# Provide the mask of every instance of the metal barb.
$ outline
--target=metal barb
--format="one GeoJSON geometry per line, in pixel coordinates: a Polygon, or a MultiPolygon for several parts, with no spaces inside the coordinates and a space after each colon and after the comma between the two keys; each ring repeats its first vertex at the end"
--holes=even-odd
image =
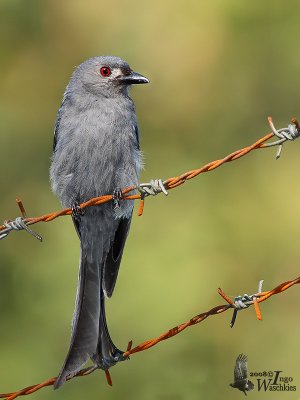
{"type": "MultiPolygon", "coordinates": [[[[182,332],[187,328],[203,322],[207,318],[214,315],[218,315],[228,310],[232,307],[233,301],[223,292],[219,288],[218,293],[230,304],[226,305],[222,305],[214,307],[207,311],[190,318],[187,322],[169,330],[155,338],[151,339],[139,344],[134,348],[130,350],[130,354],[135,354],[149,349],[165,340],[173,337],[182,332]]],[[[35,385],[25,387],[25,388],[14,392],[6,393],[0,393],[0,398],[10,399],[14,399],[20,396],[29,395],[45,387],[53,385],[57,378],[55,377],[35,385]]],[[[297,284],[300,284],[300,277],[281,283],[270,291],[262,292],[259,297],[261,302],[265,301],[275,295],[282,293],[297,284]]],[[[74,377],[85,376],[94,371],[94,367],[89,367],[79,371],[74,377]]],[[[235,307],[234,310],[237,314],[237,310],[235,307]]],[[[256,293],[257,298],[259,293],[256,293]]],[[[124,354],[128,353],[128,351],[124,354]]]]}
{"type": "Polygon", "coordinates": [[[276,129],[273,122],[272,117],[268,117],[268,122],[273,134],[278,138],[278,140],[270,143],[266,143],[261,147],[268,147],[279,146],[278,150],[276,154],[276,159],[280,158],[284,142],[288,141],[293,141],[299,137],[300,135],[299,123],[298,122],[294,117],[291,122],[288,126],[287,128],[276,129]]]}
{"type": "Polygon", "coordinates": [[[19,208],[23,217],[23,218],[27,218],[27,214],[25,208],[21,199],[17,198],[16,197],[16,201],[19,208]]]}
{"type": "Polygon", "coordinates": [[[262,292],[262,291],[264,280],[260,280],[259,282],[258,289],[258,294],[262,292]]]}
{"type": "Polygon", "coordinates": [[[24,222],[24,218],[22,217],[17,217],[15,220],[11,221],[4,221],[4,226],[7,228],[3,230],[2,231],[0,235],[0,240],[3,239],[8,236],[9,233],[13,230],[19,231],[20,230],[25,230],[30,234],[41,242],[43,240],[41,236],[28,227],[26,223],[24,222]]]}
{"type": "Polygon", "coordinates": [[[235,323],[238,311],[242,310],[247,308],[254,303],[254,298],[258,298],[257,297],[262,291],[263,284],[264,280],[260,280],[258,286],[258,292],[254,294],[251,295],[245,294],[242,296],[240,295],[235,297],[233,305],[234,309],[232,317],[230,324],[230,326],[232,329],[235,323]]]}
{"type": "Polygon", "coordinates": [[[238,311],[239,310],[235,308],[233,312],[232,318],[230,324],[230,326],[232,329],[235,323],[238,311]]]}

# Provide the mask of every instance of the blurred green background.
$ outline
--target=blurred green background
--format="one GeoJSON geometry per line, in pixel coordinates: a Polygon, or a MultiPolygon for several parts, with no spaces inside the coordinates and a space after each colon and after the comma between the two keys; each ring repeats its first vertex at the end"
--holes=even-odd
{"type": "MultiPolygon", "coordinates": [[[[64,89],[75,66],[90,56],[110,54],[125,58],[134,69],[150,78],[152,84],[132,89],[132,95],[136,103],[146,164],[142,177],[143,182],[156,177],[167,178],[195,168],[251,143],[269,131],[266,119],[271,114],[278,128],[287,125],[291,117],[299,116],[299,71],[300,2],[296,1],[211,1],[188,0],[143,2],[139,1],[0,0],[0,32],[1,50],[0,93],[1,155],[0,160],[1,220],[18,216],[15,197],[21,196],[30,217],[61,208],[50,189],[48,175],[52,147],[54,122],[64,89]]],[[[170,192],[169,197],[148,198],[142,219],[135,214],[114,296],[108,303],[108,321],[114,340],[123,349],[131,338],[135,344],[157,335],[197,314],[223,302],[215,290],[220,286],[230,295],[256,292],[259,279],[265,279],[266,290],[299,274],[299,142],[285,145],[281,160],[275,161],[275,149],[254,152],[242,159],[201,176],[170,192]]],[[[250,392],[249,397],[292,399],[299,398],[299,288],[295,287],[261,305],[263,321],[258,322],[252,309],[240,314],[233,330],[229,328],[231,312],[215,316],[146,352],[132,356],[131,360],[112,369],[113,388],[108,387],[101,371],[85,378],[75,379],[56,392],[48,388],[31,396],[36,399],[128,398],[170,400],[210,398],[239,399],[244,394],[231,388],[235,358],[241,352],[248,354],[250,371],[278,370],[293,378],[298,389],[296,393],[250,392]]],[[[0,392],[15,390],[57,375],[67,353],[77,280],[79,244],[70,219],[65,217],[48,224],[39,224],[34,227],[44,238],[43,245],[25,233],[13,233],[1,243],[0,270],[0,351],[1,357],[0,392]]]]}

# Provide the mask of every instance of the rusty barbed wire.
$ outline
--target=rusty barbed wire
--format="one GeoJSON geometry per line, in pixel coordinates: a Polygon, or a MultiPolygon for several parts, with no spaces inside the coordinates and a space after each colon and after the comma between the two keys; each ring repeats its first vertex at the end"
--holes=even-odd
{"type": "MultiPolygon", "coordinates": [[[[234,301],[219,288],[218,292],[225,300],[228,303],[214,307],[207,311],[195,316],[186,322],[168,330],[168,331],[155,338],[146,341],[132,348],[132,340],[128,344],[127,350],[124,354],[124,357],[128,357],[136,353],[147,350],[161,342],[175,336],[183,331],[187,328],[202,322],[210,316],[220,314],[230,309],[246,309],[237,305],[236,300],[234,301]]],[[[257,304],[265,301],[274,295],[282,293],[293,286],[300,283],[300,277],[296,278],[296,279],[284,282],[280,284],[270,291],[261,291],[251,296],[249,300],[246,294],[239,300],[247,304],[247,308],[253,304],[255,308],[257,318],[261,321],[261,313],[257,304]]],[[[13,392],[0,394],[0,398],[8,400],[16,399],[17,397],[31,394],[47,386],[51,386],[55,383],[57,376],[38,384],[29,386],[20,390],[13,392]]],[[[97,369],[93,366],[81,370],[72,378],[66,379],[69,380],[78,377],[89,375],[97,369]]],[[[109,372],[105,371],[107,381],[110,386],[112,383],[109,372]]],[[[242,297],[238,296],[234,299],[242,297]]]]}
{"type": "MultiPolygon", "coordinates": [[[[158,179],[145,184],[141,184],[137,187],[129,187],[122,190],[123,200],[130,200],[141,199],[138,215],[142,215],[144,207],[144,200],[146,196],[155,195],[161,192],[167,195],[167,191],[181,185],[187,181],[197,176],[202,173],[211,171],[228,162],[234,161],[248,154],[253,150],[273,146],[280,146],[276,158],[280,157],[283,143],[288,140],[294,140],[300,136],[300,128],[297,120],[293,118],[287,128],[276,130],[271,117],[268,120],[272,132],[258,140],[251,145],[234,152],[221,159],[213,161],[198,169],[189,171],[179,176],[168,179],[164,181],[158,179]],[[279,140],[271,143],[265,143],[275,135],[279,140]],[[129,194],[135,190],[139,190],[141,194],[129,194]]],[[[203,321],[210,316],[222,313],[233,307],[234,313],[231,323],[232,328],[238,311],[247,308],[253,304],[256,312],[257,318],[262,319],[258,303],[263,302],[275,294],[281,293],[296,284],[300,283],[300,277],[294,280],[285,282],[279,285],[271,291],[265,292],[260,291],[253,295],[237,296],[233,302],[219,287],[218,292],[227,302],[227,304],[218,306],[196,316],[184,323],[169,330],[156,338],[144,342],[133,348],[131,340],[128,344],[127,350],[124,354],[125,358],[138,352],[144,351],[178,334],[187,328],[203,321]]],[[[17,203],[21,211],[22,217],[17,217],[14,221],[9,220],[5,221],[0,227],[0,239],[4,238],[13,230],[25,230],[40,240],[42,238],[27,226],[40,222],[49,222],[61,216],[72,214],[72,209],[68,208],[47,214],[34,218],[28,218],[25,209],[21,200],[17,199],[17,203]]],[[[0,398],[4,398],[7,400],[12,400],[20,396],[31,394],[44,387],[53,385],[57,377],[55,377],[38,384],[30,386],[15,392],[0,394],[0,398]]],[[[113,194],[110,194],[91,199],[79,205],[80,209],[105,203],[114,200],[113,194]]],[[[90,374],[96,370],[95,366],[83,369],[77,373],[74,377],[83,376],[90,374]]],[[[112,385],[112,383],[109,371],[105,371],[106,378],[109,385],[112,385]]]]}
{"type": "MultiPolygon", "coordinates": [[[[140,205],[138,213],[139,217],[143,214],[145,197],[151,195],[155,195],[161,192],[167,195],[167,190],[175,188],[179,186],[202,173],[212,171],[224,164],[238,159],[248,154],[254,150],[274,146],[279,146],[279,150],[277,153],[276,158],[280,157],[283,144],[286,140],[293,141],[300,136],[300,128],[299,123],[296,118],[292,118],[288,127],[277,130],[274,125],[271,117],[268,117],[268,122],[271,128],[272,132],[261,138],[251,145],[243,148],[232,153],[223,158],[211,162],[197,169],[185,172],[179,176],[170,178],[164,181],[158,179],[149,183],[140,184],[138,187],[133,186],[125,188],[121,192],[124,200],[133,200],[140,199],[140,205]],[[265,143],[274,136],[279,137],[277,141],[269,143],[265,143]],[[140,190],[141,194],[129,194],[130,192],[140,190]]],[[[25,230],[41,241],[43,238],[27,227],[40,222],[49,222],[59,217],[72,214],[72,208],[63,209],[59,211],[46,214],[39,217],[28,218],[26,214],[25,209],[19,198],[17,201],[23,217],[19,217],[14,220],[6,220],[0,227],[0,239],[4,238],[13,230],[25,230]]],[[[106,203],[114,199],[113,193],[99,197],[93,198],[79,205],[81,209],[88,207],[106,203]]]]}

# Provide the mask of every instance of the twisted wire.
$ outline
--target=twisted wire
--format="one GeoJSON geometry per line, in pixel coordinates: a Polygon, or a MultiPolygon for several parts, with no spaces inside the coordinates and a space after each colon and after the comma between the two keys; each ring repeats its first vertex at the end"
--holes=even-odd
{"type": "MultiPolygon", "coordinates": [[[[203,321],[210,316],[220,314],[228,310],[236,307],[235,302],[219,288],[218,292],[226,301],[228,303],[214,307],[207,311],[195,316],[186,322],[179,325],[171,329],[155,338],[146,341],[132,348],[132,341],[130,341],[127,350],[123,355],[127,357],[139,352],[147,350],[156,345],[162,341],[172,338],[186,329],[203,321]]],[[[12,400],[18,397],[31,394],[45,387],[53,385],[56,380],[56,376],[38,384],[29,386],[20,390],[13,392],[0,394],[0,398],[8,400],[12,400]]],[[[255,294],[258,303],[264,302],[271,297],[277,294],[279,294],[287,290],[293,286],[300,283],[300,277],[296,278],[296,279],[284,282],[280,284],[273,289],[269,291],[262,292],[255,294]]],[[[73,378],[67,379],[69,380],[74,378],[88,375],[95,371],[94,366],[80,370],[73,378]]],[[[107,379],[109,384],[112,384],[110,378],[109,372],[105,370],[107,379]]],[[[251,304],[255,304],[252,297],[251,304]]],[[[250,301],[245,298],[245,302],[250,301]]]]}
{"type": "MultiPolygon", "coordinates": [[[[202,173],[211,171],[228,162],[236,160],[248,154],[253,150],[274,146],[280,146],[276,158],[280,156],[283,143],[288,140],[295,140],[300,134],[300,128],[297,120],[293,119],[287,128],[276,130],[270,116],[268,120],[271,127],[272,132],[258,140],[251,145],[234,152],[221,159],[213,161],[197,169],[186,172],[179,176],[170,178],[164,181],[160,179],[154,180],[147,184],[142,184],[137,187],[132,186],[122,190],[123,200],[130,200],[140,199],[139,215],[142,215],[144,206],[144,198],[149,195],[155,195],[162,192],[166,195],[168,190],[179,186],[202,173]],[[280,139],[271,143],[265,143],[275,135],[280,139]],[[135,191],[140,190],[140,194],[129,194],[133,191],[135,191]]],[[[146,350],[178,334],[187,328],[203,321],[210,316],[219,314],[233,308],[236,316],[237,312],[253,305],[258,319],[262,319],[260,310],[258,304],[268,299],[273,295],[281,293],[296,284],[300,284],[300,277],[291,281],[283,282],[272,290],[265,292],[259,292],[251,296],[237,296],[234,302],[219,288],[218,292],[228,303],[213,308],[192,318],[188,321],[173,328],[162,334],[156,338],[148,340],[132,348],[132,342],[129,342],[127,350],[124,354],[124,357],[146,350]]],[[[6,221],[0,227],[0,239],[4,238],[13,230],[19,230],[24,229],[31,234],[41,240],[40,236],[27,227],[38,222],[48,222],[65,215],[70,215],[73,209],[69,208],[47,214],[34,218],[27,218],[24,207],[21,201],[16,199],[23,217],[19,217],[13,221],[6,221]]],[[[55,377],[38,384],[27,387],[15,392],[0,394],[0,398],[4,398],[7,400],[12,400],[20,396],[31,394],[44,387],[53,385],[57,378],[55,377]]],[[[91,206],[102,204],[113,200],[113,194],[110,194],[91,199],[79,205],[81,209],[91,206]]],[[[91,367],[80,370],[74,377],[85,376],[95,371],[95,367],[91,367]]],[[[112,384],[109,372],[105,371],[107,380],[110,385],[112,384]]],[[[232,327],[234,323],[231,322],[232,327]]]]}
{"type": "MultiPolygon", "coordinates": [[[[168,190],[173,189],[179,186],[202,173],[212,171],[217,168],[226,163],[234,161],[248,154],[255,149],[260,149],[272,146],[282,146],[283,142],[288,140],[293,141],[300,135],[300,128],[297,120],[293,118],[287,128],[283,128],[276,130],[271,117],[268,117],[268,121],[271,128],[272,132],[261,138],[251,145],[243,148],[232,153],[223,158],[211,162],[199,168],[184,173],[176,177],[172,177],[162,181],[161,179],[153,180],[147,184],[141,184],[136,187],[132,186],[126,188],[121,191],[123,200],[134,200],[141,199],[138,215],[142,215],[144,208],[144,198],[149,195],[155,195],[162,192],[166,195],[168,190]],[[271,143],[264,143],[277,135],[281,140],[271,143]],[[137,189],[140,193],[129,194],[137,189]]],[[[26,217],[22,219],[23,223],[27,226],[41,222],[49,222],[59,217],[72,214],[72,208],[67,208],[59,211],[49,213],[38,217],[28,218],[26,217]]],[[[80,209],[105,203],[113,200],[114,194],[108,194],[93,198],[79,205],[80,209]]],[[[13,225],[15,221],[6,221],[0,228],[0,240],[6,237],[14,229],[13,225]]],[[[31,231],[32,234],[36,233],[31,231]]]]}

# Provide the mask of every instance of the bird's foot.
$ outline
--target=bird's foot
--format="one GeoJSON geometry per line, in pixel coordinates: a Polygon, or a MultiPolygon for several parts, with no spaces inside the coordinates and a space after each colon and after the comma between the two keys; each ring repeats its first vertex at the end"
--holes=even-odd
{"type": "Polygon", "coordinates": [[[129,359],[129,356],[124,356],[125,352],[122,351],[116,348],[113,354],[112,352],[109,356],[105,356],[101,354],[95,354],[91,357],[96,366],[104,371],[109,369],[121,361],[125,361],[125,360],[129,359]]]}
{"type": "Polygon", "coordinates": [[[80,206],[80,204],[76,201],[75,201],[72,206],[71,208],[72,212],[72,216],[76,218],[77,217],[82,216],[84,215],[84,211],[80,206]]]}
{"type": "Polygon", "coordinates": [[[121,189],[120,188],[116,188],[113,192],[112,198],[113,202],[113,206],[114,210],[116,210],[120,208],[120,201],[124,199],[124,197],[121,189]]]}
{"type": "Polygon", "coordinates": [[[113,366],[119,362],[122,361],[129,359],[129,357],[123,355],[126,353],[118,349],[116,349],[116,351],[108,358],[109,357],[104,357],[103,356],[102,361],[104,368],[109,368],[113,366]]]}

